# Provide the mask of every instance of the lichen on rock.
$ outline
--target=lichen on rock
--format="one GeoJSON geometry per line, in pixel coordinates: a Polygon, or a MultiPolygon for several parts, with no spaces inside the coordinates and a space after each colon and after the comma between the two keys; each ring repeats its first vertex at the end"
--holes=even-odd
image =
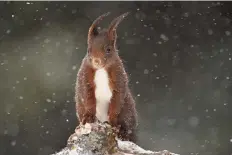
{"type": "Polygon", "coordinates": [[[116,129],[111,127],[109,124],[105,123],[95,122],[97,123],[88,123],[84,125],[80,125],[75,129],[75,133],[70,136],[67,142],[67,147],[66,147],[58,153],[52,155],[177,155],[166,150],[157,152],[154,152],[149,150],[145,150],[137,145],[131,142],[127,141],[122,141],[116,137],[117,130],[116,129]]]}

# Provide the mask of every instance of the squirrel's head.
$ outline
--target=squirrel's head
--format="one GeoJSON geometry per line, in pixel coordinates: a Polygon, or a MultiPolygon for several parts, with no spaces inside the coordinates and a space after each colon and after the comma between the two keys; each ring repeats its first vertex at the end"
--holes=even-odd
{"type": "Polygon", "coordinates": [[[105,17],[111,13],[108,12],[98,17],[92,24],[89,29],[88,35],[88,39],[87,44],[88,42],[88,50],[87,52],[89,61],[91,64],[95,69],[99,69],[104,67],[112,63],[117,55],[117,51],[116,46],[117,35],[116,30],[119,24],[129,13],[129,12],[123,14],[119,16],[112,21],[107,29],[99,30],[98,29],[98,25],[101,20],[105,17]]]}

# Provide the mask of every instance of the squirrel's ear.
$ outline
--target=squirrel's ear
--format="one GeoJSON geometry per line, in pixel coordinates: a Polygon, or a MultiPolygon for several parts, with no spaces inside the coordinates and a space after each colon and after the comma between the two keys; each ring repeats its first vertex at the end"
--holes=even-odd
{"type": "Polygon", "coordinates": [[[110,24],[109,28],[108,29],[109,38],[113,41],[116,41],[117,36],[116,31],[117,28],[120,23],[129,13],[130,12],[127,12],[123,14],[114,19],[110,24]]]}
{"type": "Polygon", "coordinates": [[[87,42],[89,45],[93,37],[97,35],[98,33],[97,26],[102,19],[110,14],[110,12],[106,12],[108,13],[103,14],[96,19],[94,21],[90,27],[88,33],[88,38],[87,42]]]}

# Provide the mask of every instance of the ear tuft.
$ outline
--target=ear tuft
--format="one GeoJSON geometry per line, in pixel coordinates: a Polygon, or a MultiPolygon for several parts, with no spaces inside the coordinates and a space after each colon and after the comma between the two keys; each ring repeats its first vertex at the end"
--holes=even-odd
{"type": "Polygon", "coordinates": [[[117,37],[116,30],[118,26],[121,22],[129,13],[130,12],[125,12],[127,13],[124,13],[116,18],[111,22],[109,27],[108,30],[109,36],[111,40],[115,41],[117,37]]]}
{"type": "Polygon", "coordinates": [[[106,12],[108,13],[103,14],[96,19],[94,21],[90,27],[89,30],[88,35],[88,39],[87,43],[90,44],[93,37],[97,35],[98,35],[99,32],[98,31],[97,26],[102,19],[110,14],[110,12],[106,12]]]}

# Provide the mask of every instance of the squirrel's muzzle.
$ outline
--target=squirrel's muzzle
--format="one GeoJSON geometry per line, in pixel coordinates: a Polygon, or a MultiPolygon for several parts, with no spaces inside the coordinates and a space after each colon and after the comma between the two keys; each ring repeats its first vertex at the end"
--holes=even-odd
{"type": "Polygon", "coordinates": [[[93,58],[92,61],[93,66],[98,69],[102,67],[103,67],[102,64],[101,59],[99,58],[93,58]]]}

